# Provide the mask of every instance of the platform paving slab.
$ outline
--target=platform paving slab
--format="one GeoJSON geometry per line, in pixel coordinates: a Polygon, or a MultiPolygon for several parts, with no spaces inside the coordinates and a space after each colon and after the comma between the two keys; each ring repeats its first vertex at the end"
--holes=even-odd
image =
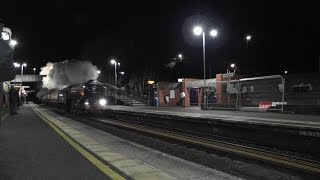
{"type": "Polygon", "coordinates": [[[63,117],[45,108],[34,105],[32,105],[34,110],[40,113],[52,122],[61,121],[63,125],[59,126],[60,123],[56,124],[63,132],[65,127],[70,132],[69,136],[98,156],[130,177],[134,179],[192,179],[196,178],[213,179],[224,179],[222,180],[240,179],[240,178],[215,170],[199,165],[190,162],[179,158],[173,157],[152,149],[127,141],[91,127],[65,117],[63,117]],[[80,132],[82,138],[79,138],[79,133],[73,133],[76,131],[80,132]],[[84,144],[88,142],[92,142],[92,144],[84,144]],[[75,130],[70,131],[71,127],[75,130]],[[106,147],[105,150],[101,147],[106,147]],[[82,140],[86,140],[83,143],[82,140]]]}

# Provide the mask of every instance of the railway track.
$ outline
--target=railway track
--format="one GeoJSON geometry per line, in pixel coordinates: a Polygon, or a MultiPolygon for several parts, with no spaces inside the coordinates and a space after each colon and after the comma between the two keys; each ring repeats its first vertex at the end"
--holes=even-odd
{"type": "Polygon", "coordinates": [[[276,152],[269,151],[242,145],[227,142],[200,137],[179,132],[170,131],[162,128],[158,128],[150,127],[138,124],[131,123],[118,120],[105,119],[101,118],[89,118],[96,122],[117,127],[117,128],[126,129],[163,138],[176,141],[183,143],[197,146],[218,151],[252,159],[291,169],[297,170],[305,173],[309,173],[320,177],[320,162],[314,161],[307,159],[302,158],[276,152]]]}
{"type": "MultiPolygon", "coordinates": [[[[183,144],[187,144],[221,152],[226,153],[259,161],[268,163],[274,165],[291,169],[310,174],[317,176],[320,176],[320,162],[307,159],[303,158],[263,149],[223,141],[205,137],[200,137],[196,135],[181,131],[170,129],[166,129],[163,127],[151,127],[144,125],[139,124],[121,120],[116,120],[98,117],[88,117],[91,119],[86,121],[93,121],[100,124],[104,126],[112,126],[121,129],[129,130],[162,138],[179,142],[183,144]]],[[[64,114],[56,109],[55,112],[64,114]]]]}

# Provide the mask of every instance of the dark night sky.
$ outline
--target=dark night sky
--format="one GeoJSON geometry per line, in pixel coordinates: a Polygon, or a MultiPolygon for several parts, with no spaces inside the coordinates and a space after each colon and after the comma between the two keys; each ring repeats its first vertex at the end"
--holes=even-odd
{"type": "Polygon", "coordinates": [[[216,27],[220,34],[214,39],[207,37],[207,67],[211,66],[214,73],[225,72],[227,64],[231,61],[235,61],[243,74],[249,73],[253,75],[272,74],[279,74],[286,69],[290,72],[311,72],[318,71],[318,61],[320,53],[320,32],[318,6],[297,1],[251,1],[147,1],[143,2],[121,1],[103,3],[98,1],[85,1],[81,3],[77,1],[58,0],[52,1],[25,1],[11,0],[1,3],[0,15],[5,25],[12,29],[14,38],[18,39],[19,45],[16,49],[15,59],[27,61],[29,65],[38,67],[43,66],[49,61],[59,61],[74,58],[88,59],[100,67],[108,67],[108,71],[113,69],[108,64],[111,57],[119,59],[122,64],[121,68],[128,72],[142,71],[147,68],[166,73],[160,74],[162,80],[169,76],[173,79],[179,76],[192,77],[202,77],[202,57],[201,38],[192,34],[192,26],[201,22],[206,28],[216,27]],[[163,64],[168,63],[172,57],[176,56],[180,51],[185,57],[184,61],[173,69],[164,71],[163,64]],[[252,40],[249,45],[249,63],[246,59],[246,43],[244,38],[247,33],[252,34],[252,40]]]}

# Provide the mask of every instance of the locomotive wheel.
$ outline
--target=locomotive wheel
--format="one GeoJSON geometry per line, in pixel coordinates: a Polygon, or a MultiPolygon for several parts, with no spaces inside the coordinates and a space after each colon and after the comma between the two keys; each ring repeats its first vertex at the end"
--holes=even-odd
{"type": "Polygon", "coordinates": [[[76,110],[76,105],[75,101],[72,101],[70,110],[72,114],[76,114],[77,108],[76,110]]]}
{"type": "Polygon", "coordinates": [[[81,112],[79,108],[75,108],[75,115],[80,115],[81,112]]]}

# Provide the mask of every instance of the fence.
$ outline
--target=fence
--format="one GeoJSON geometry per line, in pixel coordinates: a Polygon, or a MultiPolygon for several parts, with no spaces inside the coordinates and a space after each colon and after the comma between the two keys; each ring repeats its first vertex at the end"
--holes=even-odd
{"type": "Polygon", "coordinates": [[[117,87],[113,86],[109,84],[105,84],[106,88],[105,95],[110,96],[112,96],[122,101],[126,104],[130,105],[139,104],[143,105],[144,104],[148,104],[148,97],[146,96],[144,96],[138,93],[131,93],[127,91],[117,87]]]}
{"type": "Polygon", "coordinates": [[[278,75],[271,76],[266,76],[260,77],[248,78],[237,80],[217,81],[212,84],[208,84],[207,93],[207,109],[215,109],[219,108],[228,109],[244,110],[257,111],[267,111],[265,110],[283,111],[284,99],[284,92],[285,80],[282,76],[278,75]]]}
{"type": "Polygon", "coordinates": [[[230,81],[217,81],[215,82],[216,83],[208,84],[207,93],[207,102],[208,108],[212,108],[231,109],[237,109],[238,93],[238,81],[232,80],[228,80],[230,81]]]}

